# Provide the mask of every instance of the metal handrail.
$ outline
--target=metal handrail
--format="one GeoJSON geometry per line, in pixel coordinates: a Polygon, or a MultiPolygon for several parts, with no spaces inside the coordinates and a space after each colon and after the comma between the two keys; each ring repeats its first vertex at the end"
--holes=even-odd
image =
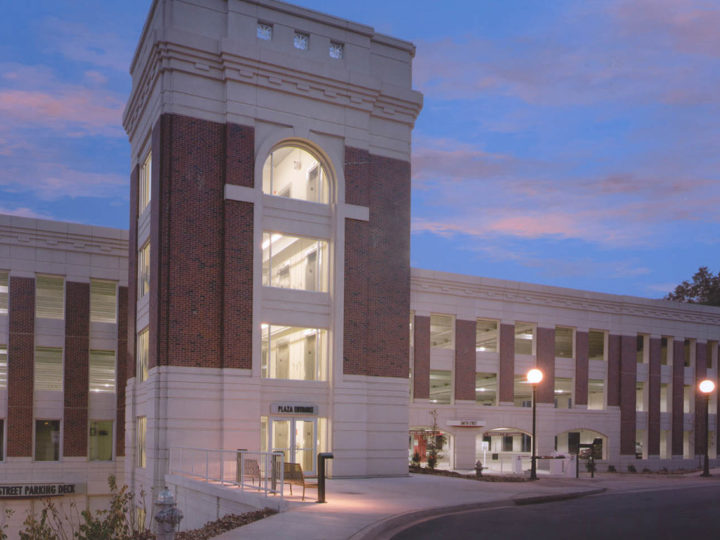
{"type": "Polygon", "coordinates": [[[284,486],[284,454],[280,452],[255,452],[244,450],[228,450],[186,447],[174,447],[170,449],[169,469],[170,473],[202,480],[206,483],[218,483],[222,486],[236,486],[242,491],[249,489],[264,492],[265,496],[270,494],[283,496],[284,486]]]}

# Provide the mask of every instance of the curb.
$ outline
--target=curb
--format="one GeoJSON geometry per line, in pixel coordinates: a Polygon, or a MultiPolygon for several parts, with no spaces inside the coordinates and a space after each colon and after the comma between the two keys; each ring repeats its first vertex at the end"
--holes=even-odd
{"type": "Polygon", "coordinates": [[[423,509],[393,516],[367,526],[350,536],[347,540],[389,540],[395,535],[415,524],[433,518],[451,514],[474,510],[496,508],[511,505],[523,505],[538,504],[584,497],[605,492],[606,488],[593,489],[569,493],[554,494],[515,498],[481,503],[470,503],[458,505],[423,509]]]}

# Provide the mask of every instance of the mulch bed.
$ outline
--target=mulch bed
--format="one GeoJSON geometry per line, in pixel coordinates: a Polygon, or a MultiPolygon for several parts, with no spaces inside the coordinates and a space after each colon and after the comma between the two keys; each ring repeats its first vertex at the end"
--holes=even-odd
{"type": "Polygon", "coordinates": [[[239,527],[270,516],[277,513],[275,509],[265,508],[266,509],[240,514],[229,514],[216,521],[206,523],[202,528],[176,533],[176,540],[207,540],[223,533],[239,527]]]}
{"type": "Polygon", "coordinates": [[[433,470],[426,467],[418,467],[410,465],[409,468],[409,473],[420,474],[427,474],[472,480],[488,482],[526,482],[530,479],[523,476],[509,475],[490,475],[478,477],[473,474],[462,474],[452,471],[436,469],[433,470]]]}

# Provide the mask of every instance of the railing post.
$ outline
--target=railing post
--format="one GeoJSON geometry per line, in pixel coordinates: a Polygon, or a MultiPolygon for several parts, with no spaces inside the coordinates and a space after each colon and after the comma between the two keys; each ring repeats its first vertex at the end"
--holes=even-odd
{"type": "Polygon", "coordinates": [[[206,464],[205,473],[205,480],[207,484],[209,481],[209,451],[205,449],[205,466],[206,464]]]}
{"type": "Polygon", "coordinates": [[[220,467],[220,476],[221,486],[224,486],[224,458],[223,451],[221,450],[219,451],[220,467]]]}

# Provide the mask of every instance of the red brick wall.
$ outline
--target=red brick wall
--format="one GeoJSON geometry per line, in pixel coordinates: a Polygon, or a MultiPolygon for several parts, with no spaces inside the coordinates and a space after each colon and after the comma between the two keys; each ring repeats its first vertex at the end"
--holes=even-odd
{"type": "Polygon", "coordinates": [[[226,154],[225,159],[226,163],[225,168],[225,183],[235,185],[250,187],[254,187],[254,171],[255,155],[254,128],[250,127],[233,124],[226,124],[225,129],[225,148],[226,154]]]}
{"type": "Polygon", "coordinates": [[[415,399],[429,399],[430,379],[430,316],[415,316],[414,333],[414,355],[413,378],[413,395],[415,399]]]}
{"type": "Polygon", "coordinates": [[[476,339],[476,321],[472,321],[456,319],[455,328],[455,400],[468,400],[475,401],[476,398],[475,393],[476,353],[475,349],[476,339]]]}
{"type": "Polygon", "coordinates": [[[661,416],[660,409],[661,379],[661,339],[657,338],[650,338],[649,343],[648,411],[648,456],[659,456],[660,452],[660,420],[661,416]]]}
{"type": "MultiPolygon", "coordinates": [[[[362,374],[367,374],[366,360],[368,356],[368,318],[370,314],[368,310],[368,281],[367,277],[368,269],[368,223],[350,219],[345,219],[345,274],[344,307],[345,314],[344,323],[343,367],[345,373],[362,374]]],[[[429,330],[428,332],[428,348],[429,346],[429,330]]],[[[417,344],[415,354],[417,355],[417,344]]]]}
{"type": "Polygon", "coordinates": [[[253,225],[254,207],[251,203],[232,201],[225,201],[224,274],[224,321],[223,367],[252,369],[253,260],[253,225]]]}
{"type": "Polygon", "coordinates": [[[514,400],[514,357],[515,329],[514,325],[500,324],[499,354],[499,371],[498,378],[499,393],[498,403],[512,403],[514,400]]]}
{"type": "Polygon", "coordinates": [[[344,337],[344,373],[407,378],[409,370],[409,340],[407,328],[410,308],[410,166],[408,162],[368,154],[350,148],[346,153],[346,201],[355,203],[363,201],[366,190],[370,216],[367,225],[345,226],[351,230],[345,244],[345,296],[358,297],[344,308],[345,327],[349,332],[344,337]],[[351,341],[366,324],[366,356],[358,357],[358,346],[351,341]],[[366,229],[365,239],[357,230],[366,229]],[[363,267],[367,270],[363,275],[358,270],[363,267]],[[366,258],[364,263],[358,262],[358,258],[366,258]],[[364,286],[366,299],[362,300],[364,286]],[[362,309],[364,302],[368,307],[362,309]]]}
{"type": "Polygon", "coordinates": [[[90,283],[77,283],[67,281],[66,286],[65,316],[64,377],[63,456],[68,457],[87,456],[89,372],[89,335],[90,313],[90,283]]]}
{"type": "Polygon", "coordinates": [[[608,364],[607,387],[607,406],[620,406],[620,360],[621,336],[610,334],[608,337],[608,349],[607,354],[608,364]]]}
{"type": "Polygon", "coordinates": [[[125,427],[126,385],[128,377],[128,343],[127,339],[128,335],[128,287],[118,287],[118,311],[117,334],[117,368],[116,379],[117,383],[116,406],[117,406],[115,431],[116,435],[116,448],[115,452],[116,456],[125,456],[125,439],[124,441],[125,427]]]}
{"type": "Polygon", "coordinates": [[[547,328],[537,327],[537,346],[536,350],[537,356],[536,366],[543,371],[543,379],[537,388],[537,395],[538,403],[544,403],[553,404],[555,395],[554,393],[555,375],[555,332],[554,328],[547,328]]]}
{"type": "Polygon", "coordinates": [[[226,125],[175,115],[163,115],[153,131],[153,155],[158,157],[160,170],[153,185],[152,204],[154,216],[151,225],[150,367],[161,365],[221,367],[223,363],[222,343],[224,267],[223,260],[224,194],[225,166],[228,158],[225,151],[226,125]]]}
{"type": "Polygon", "coordinates": [[[31,278],[10,277],[9,286],[8,398],[7,429],[7,456],[12,457],[31,457],[33,453],[32,445],[33,431],[33,400],[35,293],[35,280],[31,278]]]}
{"type": "Polygon", "coordinates": [[[672,391],[672,441],[671,445],[672,449],[671,456],[683,456],[683,432],[684,416],[683,407],[684,397],[683,393],[684,371],[684,348],[682,339],[674,339],[673,344],[672,391]]]}
{"type": "MultiPolygon", "coordinates": [[[[138,255],[137,234],[137,223],[139,167],[137,166],[133,169],[130,179],[130,209],[128,251],[128,279],[127,296],[129,301],[127,305],[126,326],[125,355],[124,353],[126,375],[128,379],[135,377],[136,363],[135,359],[136,349],[136,319],[138,294],[137,289],[137,259],[138,255]]],[[[155,172],[158,165],[153,159],[152,168],[153,179],[156,177],[155,172]]],[[[121,312],[118,312],[118,324],[120,324],[121,312]]],[[[120,359],[120,353],[117,358],[120,359]]],[[[117,433],[121,433],[118,429],[117,433]]]]}
{"type": "Polygon", "coordinates": [[[696,343],[695,368],[695,395],[696,393],[694,416],[695,450],[695,454],[701,454],[705,452],[705,447],[707,443],[707,433],[705,428],[706,422],[706,408],[705,399],[697,389],[698,383],[706,377],[707,369],[707,343],[696,343]]]}
{"type": "Polygon", "coordinates": [[[637,368],[636,351],[637,337],[624,335],[621,338],[620,363],[620,411],[621,415],[620,438],[620,455],[635,455],[636,428],[636,376],[637,368]]]}
{"type": "Polygon", "coordinates": [[[576,331],[575,334],[575,393],[574,397],[576,405],[587,405],[588,401],[589,356],[589,334],[585,331],[576,331]]]}

